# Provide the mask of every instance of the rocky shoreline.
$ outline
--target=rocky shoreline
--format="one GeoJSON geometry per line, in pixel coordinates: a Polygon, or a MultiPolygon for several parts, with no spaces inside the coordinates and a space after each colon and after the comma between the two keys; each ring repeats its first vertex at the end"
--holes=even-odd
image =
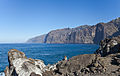
{"type": "Polygon", "coordinates": [[[45,65],[43,61],[41,60],[34,59],[30,58],[27,58],[24,53],[17,50],[16,49],[12,49],[8,52],[8,56],[9,66],[7,66],[4,72],[5,72],[5,76],[120,76],[120,36],[116,37],[114,37],[110,39],[107,38],[107,39],[101,41],[100,44],[100,48],[94,52],[96,53],[94,54],[86,54],[75,56],[67,60],[62,60],[57,63],[53,65],[45,65]]]}

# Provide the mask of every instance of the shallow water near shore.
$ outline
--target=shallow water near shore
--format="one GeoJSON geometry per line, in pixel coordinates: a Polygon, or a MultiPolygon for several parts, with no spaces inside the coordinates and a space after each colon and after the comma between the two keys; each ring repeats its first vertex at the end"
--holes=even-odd
{"type": "Polygon", "coordinates": [[[11,49],[16,49],[25,53],[28,58],[39,59],[43,60],[45,63],[46,64],[53,64],[63,59],[65,55],[66,56],[69,58],[72,58],[70,57],[82,54],[90,54],[94,53],[95,50],[98,49],[99,46],[94,44],[27,44],[21,43],[19,44],[0,44],[0,72],[3,72],[6,66],[9,65],[8,62],[8,57],[7,52],[11,49]]]}

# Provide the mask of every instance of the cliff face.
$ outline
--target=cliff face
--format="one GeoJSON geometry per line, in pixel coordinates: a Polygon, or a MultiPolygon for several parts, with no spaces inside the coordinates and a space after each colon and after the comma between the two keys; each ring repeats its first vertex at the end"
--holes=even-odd
{"type": "MultiPolygon", "coordinates": [[[[86,25],[77,27],[75,28],[69,28],[54,30],[48,33],[44,38],[44,43],[93,43],[97,44],[102,40],[106,38],[110,38],[114,36],[118,36],[120,33],[120,18],[118,18],[116,19],[111,21],[107,23],[99,23],[95,25],[91,26],[86,25]]],[[[34,37],[32,43],[33,41],[36,42],[34,41],[38,42],[40,39],[38,36],[37,41],[36,38],[35,39],[34,37]]]]}
{"type": "Polygon", "coordinates": [[[56,30],[49,32],[46,37],[45,43],[93,43],[93,39],[95,35],[94,36],[95,28],[93,25],[92,27],[85,25],[86,26],[82,26],[75,28],[70,29],[70,28],[56,30]]]}

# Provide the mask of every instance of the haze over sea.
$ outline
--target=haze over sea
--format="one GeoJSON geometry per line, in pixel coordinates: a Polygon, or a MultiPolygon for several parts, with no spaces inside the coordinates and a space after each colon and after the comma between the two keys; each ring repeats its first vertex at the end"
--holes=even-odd
{"type": "Polygon", "coordinates": [[[82,54],[89,54],[94,53],[95,50],[98,49],[99,46],[94,44],[36,44],[38,43],[34,44],[20,43],[18,44],[0,44],[0,72],[3,72],[6,66],[9,65],[8,62],[8,56],[7,54],[10,49],[16,49],[21,51],[25,53],[28,58],[39,59],[43,60],[45,63],[46,64],[53,64],[63,59],[65,55],[66,56],[69,58],[72,58],[70,57],[82,54]]]}

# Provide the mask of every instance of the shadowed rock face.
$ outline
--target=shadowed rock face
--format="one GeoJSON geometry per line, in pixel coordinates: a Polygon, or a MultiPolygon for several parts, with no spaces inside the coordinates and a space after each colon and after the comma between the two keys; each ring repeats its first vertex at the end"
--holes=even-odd
{"type": "Polygon", "coordinates": [[[106,38],[110,38],[116,36],[118,36],[120,33],[120,18],[118,18],[116,19],[111,21],[107,23],[99,23],[95,25],[91,26],[85,25],[74,28],[69,28],[54,30],[50,32],[45,36],[44,37],[40,36],[39,38],[39,36],[31,39],[27,41],[30,42],[37,43],[41,43],[41,39],[43,43],[93,43],[97,44],[102,40],[106,38]]]}
{"type": "Polygon", "coordinates": [[[107,55],[116,53],[120,52],[120,36],[116,37],[114,37],[110,39],[109,38],[105,38],[107,39],[101,41],[100,46],[100,48],[94,53],[99,54],[102,56],[107,56],[107,55]]]}
{"type": "Polygon", "coordinates": [[[42,60],[38,60],[29,58],[26,57],[24,53],[17,50],[13,49],[8,52],[9,67],[6,67],[5,71],[5,75],[8,76],[119,76],[120,74],[120,44],[119,46],[120,40],[120,36],[116,37],[114,37],[110,39],[107,38],[107,39],[101,41],[100,46],[100,48],[94,53],[96,54],[86,54],[75,56],[67,60],[63,60],[53,65],[48,65],[46,66],[42,60]]]}
{"type": "Polygon", "coordinates": [[[94,34],[95,30],[95,27],[94,26],[92,27],[85,25],[86,26],[81,26],[76,28],[70,29],[71,28],[61,29],[49,32],[46,37],[45,42],[46,43],[93,43],[94,34]]]}

